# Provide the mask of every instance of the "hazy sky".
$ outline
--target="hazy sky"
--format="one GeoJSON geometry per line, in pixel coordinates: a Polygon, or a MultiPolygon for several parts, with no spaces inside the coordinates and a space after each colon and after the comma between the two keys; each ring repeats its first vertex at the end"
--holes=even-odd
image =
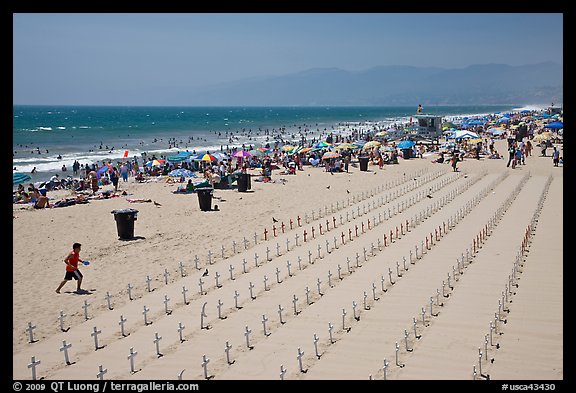
{"type": "Polygon", "coordinates": [[[403,65],[460,68],[473,64],[499,63],[511,65],[531,64],[546,61],[563,62],[563,15],[559,13],[540,13],[464,14],[452,13],[402,14],[322,13],[232,14],[105,14],[13,14],[13,104],[130,105],[152,105],[156,103],[154,95],[141,92],[166,91],[171,87],[193,87],[269,75],[281,75],[319,67],[335,67],[350,71],[362,70],[381,65],[403,65]]]}

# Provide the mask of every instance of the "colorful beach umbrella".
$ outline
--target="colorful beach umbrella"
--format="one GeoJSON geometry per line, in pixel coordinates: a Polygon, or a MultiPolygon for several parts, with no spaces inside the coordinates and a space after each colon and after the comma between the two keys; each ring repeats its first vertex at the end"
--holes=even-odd
{"type": "Polygon", "coordinates": [[[372,148],[376,148],[380,147],[381,143],[382,142],[376,141],[369,141],[363,145],[363,149],[366,150],[372,148]]]}
{"type": "Polygon", "coordinates": [[[322,141],[313,145],[314,148],[321,148],[319,149],[325,148],[332,147],[332,144],[328,143],[324,141],[322,141]]]}
{"type": "Polygon", "coordinates": [[[174,177],[197,177],[197,175],[193,172],[190,170],[182,168],[178,168],[178,169],[173,170],[167,174],[169,175],[167,176],[174,177]]]}
{"type": "Polygon", "coordinates": [[[13,173],[13,185],[15,185],[23,183],[27,181],[31,180],[31,176],[25,173],[18,172],[14,172],[16,173],[13,173]]]}
{"type": "Polygon", "coordinates": [[[326,152],[322,157],[323,160],[327,159],[336,158],[340,157],[341,155],[339,153],[333,152],[326,152]]]}
{"type": "Polygon", "coordinates": [[[397,148],[402,149],[407,149],[411,148],[416,144],[414,141],[410,140],[403,140],[405,141],[401,141],[397,146],[397,148]]]}
{"type": "Polygon", "coordinates": [[[202,161],[217,161],[217,159],[214,155],[207,153],[205,154],[201,154],[195,158],[195,160],[202,161]]]}
{"type": "Polygon", "coordinates": [[[252,153],[251,153],[247,151],[241,150],[232,155],[234,157],[243,158],[247,158],[252,156],[252,153]]]}

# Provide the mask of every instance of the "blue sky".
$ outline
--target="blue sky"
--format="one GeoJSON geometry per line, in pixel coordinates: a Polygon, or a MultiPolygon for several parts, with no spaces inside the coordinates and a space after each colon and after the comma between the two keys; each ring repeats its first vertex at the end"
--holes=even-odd
{"type": "Polygon", "coordinates": [[[52,104],[103,105],[108,102],[130,105],[154,105],[154,96],[137,94],[144,86],[148,92],[158,88],[166,91],[173,87],[197,87],[253,77],[288,74],[318,67],[335,67],[352,71],[384,65],[407,65],[423,67],[461,68],[473,64],[499,63],[511,65],[532,64],[550,60],[563,64],[563,15],[559,13],[422,13],[363,14],[359,13],[195,14],[89,14],[49,14],[15,13],[13,17],[13,100],[15,104],[52,104]]]}

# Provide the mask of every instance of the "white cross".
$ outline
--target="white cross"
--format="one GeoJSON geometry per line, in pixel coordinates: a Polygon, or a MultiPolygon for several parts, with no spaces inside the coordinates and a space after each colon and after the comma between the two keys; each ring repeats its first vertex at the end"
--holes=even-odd
{"type": "Polygon", "coordinates": [[[121,335],[125,337],[126,335],[124,331],[124,324],[127,320],[126,318],[125,320],[122,314],[120,318],[119,324],[121,327],[121,335]]]}
{"type": "Polygon", "coordinates": [[[334,343],[332,333],[334,327],[333,326],[329,321],[328,328],[330,339],[331,344],[334,343]]]}
{"type": "Polygon", "coordinates": [[[219,272],[216,272],[215,276],[216,286],[218,288],[222,287],[221,286],[219,282],[219,278],[220,276],[219,272]]]}
{"type": "Polygon", "coordinates": [[[309,293],[310,291],[307,285],[305,289],[307,304],[310,305],[309,297],[309,293]]]}
{"type": "Polygon", "coordinates": [[[207,302],[205,302],[202,307],[201,312],[200,319],[201,317],[201,329],[204,329],[203,321],[204,317],[208,317],[207,316],[205,312],[205,308],[207,304],[207,302]]]}
{"type": "Polygon", "coordinates": [[[263,313],[262,317],[263,331],[265,336],[267,336],[269,335],[266,330],[266,323],[268,320],[268,319],[263,313]]]}
{"type": "Polygon", "coordinates": [[[221,307],[223,304],[224,303],[220,300],[222,299],[218,299],[217,307],[218,311],[218,315],[219,319],[226,319],[222,317],[221,312],[221,307]]]}
{"type": "Polygon", "coordinates": [[[111,303],[111,299],[112,297],[109,292],[108,290],[106,293],[106,297],[105,297],[107,301],[107,303],[109,310],[112,310],[113,308],[111,303]]]}
{"type": "Polygon", "coordinates": [[[254,255],[255,266],[257,267],[259,266],[258,263],[258,255],[256,252],[254,255]]]}
{"type": "Polygon", "coordinates": [[[387,369],[389,364],[386,360],[386,358],[384,358],[383,368],[384,380],[388,379],[387,378],[387,369]]]}
{"type": "Polygon", "coordinates": [[[346,313],[345,309],[342,309],[342,318],[343,326],[343,330],[347,330],[345,328],[345,319],[346,313]]]}
{"type": "Polygon", "coordinates": [[[279,277],[280,271],[278,267],[276,269],[277,283],[281,283],[282,282],[279,277]]]}
{"type": "Polygon", "coordinates": [[[235,300],[235,307],[238,308],[238,300],[237,302],[239,295],[239,293],[235,290],[234,298],[235,300]]]}
{"type": "Polygon", "coordinates": [[[89,304],[87,300],[85,300],[83,305],[82,307],[84,310],[84,314],[85,320],[87,320],[89,319],[88,314],[88,310],[89,304]]]}
{"type": "Polygon", "coordinates": [[[367,298],[367,294],[365,290],[363,293],[363,305],[365,310],[369,310],[369,308],[366,303],[367,298]]]}
{"type": "Polygon", "coordinates": [[[72,345],[73,344],[68,344],[67,345],[66,340],[64,340],[62,341],[63,345],[60,349],[61,352],[64,352],[65,361],[68,366],[70,363],[69,359],[68,350],[72,345]]]}
{"type": "Polygon", "coordinates": [[[230,361],[229,352],[232,347],[229,343],[230,342],[226,341],[225,346],[225,351],[228,365],[229,364],[233,364],[230,361]]]}
{"type": "Polygon", "coordinates": [[[276,248],[276,252],[277,256],[280,256],[280,247],[278,242],[277,241],[276,248]]]}
{"type": "Polygon", "coordinates": [[[353,315],[356,320],[359,320],[360,319],[359,316],[356,315],[356,309],[357,305],[355,301],[353,301],[352,304],[353,311],[353,315]]]}
{"type": "Polygon", "coordinates": [[[225,249],[224,245],[221,245],[221,251],[222,259],[226,258],[225,257],[225,249]]]}
{"type": "Polygon", "coordinates": [[[271,260],[269,256],[269,249],[267,245],[266,250],[266,260],[269,261],[271,260]]]}
{"type": "Polygon", "coordinates": [[[255,231],[254,234],[254,243],[257,244],[257,239],[258,237],[255,231]]]}
{"type": "Polygon", "coordinates": [[[256,299],[255,298],[253,295],[252,289],[254,288],[254,284],[253,286],[252,282],[249,283],[250,296],[252,299],[256,299]]]}
{"type": "Polygon", "coordinates": [[[317,344],[319,340],[319,339],[316,334],[317,333],[314,333],[313,340],[314,345],[315,349],[315,353],[318,359],[321,357],[318,352],[317,344]]]}
{"type": "Polygon", "coordinates": [[[267,285],[267,281],[268,279],[266,275],[264,275],[264,280],[263,278],[264,284],[264,288],[266,292],[268,290],[267,285]]]}
{"type": "Polygon", "coordinates": [[[35,356],[32,356],[31,358],[31,362],[27,367],[32,369],[32,380],[36,380],[36,366],[40,364],[42,362],[38,361],[40,360],[36,361],[35,356]]]}
{"type": "Polygon", "coordinates": [[[331,278],[332,274],[330,270],[328,270],[328,279],[329,287],[332,287],[331,278]]]}
{"type": "Polygon", "coordinates": [[[181,277],[184,277],[185,275],[184,270],[184,266],[182,261],[180,261],[179,264],[179,268],[181,273],[181,277]]]}
{"type": "Polygon", "coordinates": [[[188,291],[184,285],[182,288],[182,291],[184,304],[188,305],[190,303],[187,300],[186,294],[188,291]]]}
{"type": "Polygon", "coordinates": [[[103,368],[103,366],[101,365],[99,365],[99,373],[98,371],[97,378],[98,376],[99,380],[103,380],[103,377],[105,373],[107,373],[108,370],[103,368]]]}
{"type": "Polygon", "coordinates": [[[299,346],[298,348],[298,353],[297,358],[299,363],[299,367],[301,372],[305,372],[304,371],[302,364],[302,358],[304,354],[303,350],[302,352],[299,346]]]}
{"type": "Polygon", "coordinates": [[[169,308],[168,307],[169,297],[165,294],[164,298],[165,310],[166,314],[170,314],[169,308]]]}
{"type": "Polygon", "coordinates": [[[249,336],[251,332],[251,331],[246,324],[245,328],[245,332],[244,334],[246,338],[246,344],[249,349],[252,349],[252,346],[251,348],[249,340],[249,336]]]}
{"type": "Polygon", "coordinates": [[[233,272],[234,268],[232,264],[230,264],[229,267],[230,276],[230,280],[234,280],[233,272]]]}
{"type": "Polygon", "coordinates": [[[292,303],[293,301],[294,313],[296,315],[298,315],[297,307],[297,303],[298,299],[294,293],[293,298],[293,299],[292,303]]]}
{"type": "Polygon", "coordinates": [[[196,254],[194,260],[195,264],[195,268],[198,270],[200,270],[199,263],[199,259],[197,255],[196,254]]]}
{"type": "Polygon", "coordinates": [[[309,249],[308,254],[309,265],[310,264],[312,264],[313,263],[311,258],[312,254],[312,253],[309,249]]]}
{"type": "Polygon", "coordinates": [[[145,305],[144,304],[143,312],[145,325],[148,325],[149,324],[147,320],[147,313],[151,310],[145,305]]]}
{"type": "Polygon", "coordinates": [[[302,257],[298,256],[298,266],[299,270],[302,270],[301,262],[301,258],[302,257]]]}
{"type": "Polygon", "coordinates": [[[247,244],[248,242],[246,238],[244,236],[243,240],[245,251],[247,248],[247,244]]]}
{"type": "Polygon", "coordinates": [[[282,324],[284,324],[284,322],[282,318],[282,311],[284,310],[281,306],[280,304],[278,307],[278,312],[281,325],[282,324]]]}
{"type": "Polygon", "coordinates": [[[286,240],[286,252],[289,252],[290,251],[289,244],[290,242],[288,238],[286,240]]]}
{"type": "Polygon", "coordinates": [[[185,327],[180,321],[178,325],[179,326],[177,330],[179,334],[180,343],[184,341],[183,335],[182,333],[185,327]]]}
{"type": "Polygon", "coordinates": [[[211,266],[212,263],[212,253],[210,249],[208,252],[208,261],[211,266]]]}
{"type": "Polygon", "coordinates": [[[283,380],[284,380],[284,375],[285,375],[287,370],[285,369],[283,365],[281,365],[280,368],[280,379],[283,380]]]}
{"type": "Polygon", "coordinates": [[[290,269],[291,265],[290,261],[287,261],[287,266],[288,274],[291,278],[292,275],[290,269]]]}
{"type": "Polygon", "coordinates": [[[209,379],[208,375],[207,366],[210,361],[210,359],[206,357],[205,353],[203,356],[203,360],[202,364],[204,371],[204,375],[205,379],[209,379]]]}
{"type": "Polygon", "coordinates": [[[321,285],[321,281],[318,277],[317,280],[317,287],[318,293],[321,297],[323,294],[321,292],[321,288],[320,290],[321,285]]]}
{"type": "Polygon", "coordinates": [[[199,285],[198,283],[200,290],[200,294],[203,295],[204,293],[202,286],[204,283],[201,277],[199,279],[199,285]]]}
{"type": "Polygon", "coordinates": [[[246,266],[247,262],[245,258],[242,259],[243,273],[247,273],[246,268],[246,266]]]}
{"type": "Polygon", "coordinates": [[[349,257],[346,257],[347,261],[347,269],[349,273],[352,273],[352,271],[350,267],[350,261],[349,257]]]}
{"type": "Polygon", "coordinates": [[[65,318],[66,314],[65,315],[62,309],[59,314],[58,320],[59,320],[60,327],[61,331],[66,331],[66,328],[65,330],[63,324],[64,322],[64,316],[65,318]]]}
{"type": "Polygon", "coordinates": [[[90,335],[94,337],[95,349],[96,350],[98,350],[100,348],[98,344],[98,334],[102,333],[100,332],[102,331],[98,330],[97,329],[94,325],[93,330],[92,334],[90,335]]]}
{"type": "Polygon", "coordinates": [[[338,277],[341,281],[342,280],[341,271],[342,268],[341,267],[339,263],[338,265],[338,269],[337,267],[338,273],[338,277]]]}
{"type": "Polygon", "coordinates": [[[132,373],[134,373],[135,372],[134,367],[134,358],[137,354],[138,353],[133,351],[133,347],[130,348],[130,353],[128,357],[127,357],[130,361],[130,368],[132,373]]]}
{"type": "Polygon", "coordinates": [[[236,243],[234,239],[232,242],[233,252],[233,254],[236,254],[236,243]]]}
{"type": "Polygon", "coordinates": [[[155,339],[153,340],[154,344],[155,342],[156,350],[158,357],[160,357],[163,355],[160,353],[159,344],[159,343],[162,338],[163,337],[159,336],[157,332],[155,332],[155,339]]]}
{"type": "Polygon", "coordinates": [[[295,236],[295,240],[296,246],[299,246],[298,242],[299,236],[297,233],[295,236]]]}
{"type": "Polygon", "coordinates": [[[164,275],[165,281],[165,283],[167,286],[168,282],[169,273],[167,269],[165,269],[165,271],[163,275],[164,275]]]}
{"type": "Polygon", "coordinates": [[[32,323],[30,322],[28,322],[28,326],[26,329],[26,330],[29,334],[29,342],[32,343],[34,342],[33,333],[33,329],[37,328],[36,327],[36,325],[32,325],[32,323]]]}
{"type": "Polygon", "coordinates": [[[132,296],[132,292],[131,292],[133,287],[132,286],[130,282],[127,287],[128,290],[129,300],[133,300],[132,296]]]}

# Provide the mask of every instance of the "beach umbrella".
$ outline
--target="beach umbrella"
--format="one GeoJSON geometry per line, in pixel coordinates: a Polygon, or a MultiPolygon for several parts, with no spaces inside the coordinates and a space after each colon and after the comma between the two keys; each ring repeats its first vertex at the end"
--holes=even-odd
{"type": "Polygon", "coordinates": [[[255,149],[250,151],[250,152],[253,156],[257,156],[259,157],[267,155],[269,153],[265,153],[265,152],[258,149],[255,149]]]}
{"type": "Polygon", "coordinates": [[[562,129],[563,127],[563,122],[557,121],[550,123],[544,126],[544,128],[555,129],[562,129]]]}
{"type": "Polygon", "coordinates": [[[251,157],[252,155],[253,154],[247,151],[242,150],[237,152],[232,155],[233,157],[244,158],[251,157]]]}
{"type": "Polygon", "coordinates": [[[197,175],[193,172],[190,170],[182,168],[178,168],[178,169],[173,170],[167,174],[169,175],[167,176],[174,177],[197,177],[197,175]]]}
{"type": "Polygon", "coordinates": [[[397,146],[397,148],[402,149],[407,149],[411,148],[416,144],[414,141],[408,140],[403,140],[405,141],[401,141],[397,146]]]}
{"type": "Polygon", "coordinates": [[[382,142],[376,141],[369,141],[363,145],[363,149],[366,150],[372,148],[376,148],[380,147],[381,143],[382,142]]]}
{"type": "Polygon", "coordinates": [[[396,150],[391,146],[383,146],[378,150],[383,151],[390,152],[396,150]]]}
{"type": "Polygon", "coordinates": [[[384,137],[388,135],[388,131],[384,130],[382,131],[380,131],[375,134],[375,136],[382,137],[384,137]]]}
{"type": "Polygon", "coordinates": [[[18,172],[14,172],[16,173],[13,173],[13,185],[15,185],[23,183],[28,181],[31,180],[31,176],[25,173],[18,172]]]}
{"type": "Polygon", "coordinates": [[[494,135],[500,135],[506,132],[506,130],[501,128],[497,128],[491,127],[493,128],[489,128],[486,132],[491,134],[494,135]]]}
{"type": "Polygon", "coordinates": [[[474,138],[481,138],[479,137],[481,136],[474,132],[461,130],[459,130],[454,132],[448,137],[451,139],[474,138]]]}
{"type": "Polygon", "coordinates": [[[102,176],[102,174],[106,172],[110,169],[112,169],[112,167],[110,164],[106,163],[98,169],[96,173],[98,178],[102,176]]]}
{"type": "Polygon", "coordinates": [[[161,160],[156,159],[155,160],[149,161],[146,164],[147,167],[153,166],[157,166],[161,165],[166,161],[163,159],[159,159],[161,160]]]}
{"type": "Polygon", "coordinates": [[[294,149],[295,146],[291,145],[284,145],[282,148],[282,150],[286,152],[291,150],[294,149]]]}
{"type": "Polygon", "coordinates": [[[195,160],[202,161],[217,161],[217,159],[214,155],[207,153],[205,154],[201,154],[196,157],[195,160]]]}
{"type": "Polygon", "coordinates": [[[533,141],[539,143],[545,140],[548,140],[552,138],[550,132],[543,132],[545,133],[538,134],[533,137],[533,141]]]}
{"type": "Polygon", "coordinates": [[[334,148],[339,149],[358,149],[358,145],[350,143],[342,143],[340,144],[339,144],[334,148]]]}
{"type": "Polygon", "coordinates": [[[322,157],[323,161],[325,159],[337,158],[341,156],[339,153],[335,152],[326,152],[322,157]]]}
{"type": "Polygon", "coordinates": [[[187,156],[181,155],[176,155],[174,156],[168,156],[167,159],[170,162],[178,162],[185,161],[187,158],[187,156]]]}
{"type": "Polygon", "coordinates": [[[306,153],[310,151],[314,150],[314,149],[310,147],[305,147],[307,148],[303,148],[298,152],[302,154],[305,153],[306,153]]]}
{"type": "Polygon", "coordinates": [[[332,147],[332,144],[328,143],[324,141],[320,141],[322,142],[319,142],[312,146],[315,148],[321,148],[319,149],[325,148],[332,147]]]}

